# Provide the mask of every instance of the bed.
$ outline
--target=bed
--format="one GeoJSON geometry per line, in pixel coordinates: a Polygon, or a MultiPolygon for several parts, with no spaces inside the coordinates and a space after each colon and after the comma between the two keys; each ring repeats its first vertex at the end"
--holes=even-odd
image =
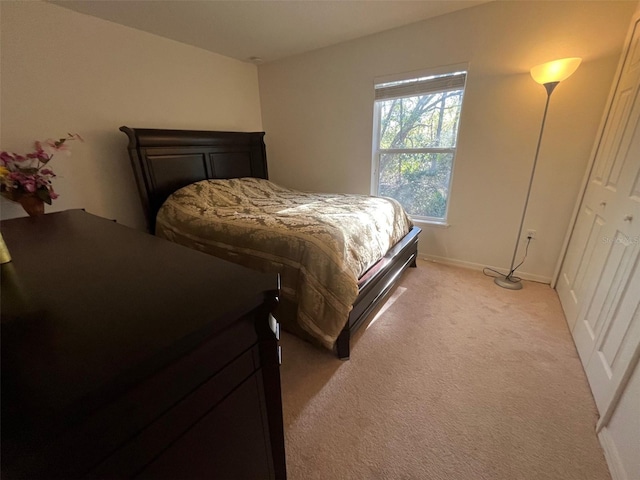
{"type": "MultiPolygon", "coordinates": [[[[253,133],[147,129],[135,129],[124,126],[119,129],[129,137],[128,149],[143,207],[148,231],[193,248],[200,248],[205,241],[201,238],[193,242],[184,242],[190,235],[184,235],[178,238],[167,223],[169,207],[176,195],[202,185],[217,184],[238,184],[246,179],[251,188],[272,188],[268,179],[264,132],[253,133]]],[[[346,321],[332,343],[339,358],[348,360],[350,353],[350,342],[352,334],[385,299],[404,270],[416,266],[417,247],[420,228],[411,225],[407,232],[396,241],[381,258],[355,279],[355,299],[348,309],[346,321]]],[[[318,336],[309,334],[309,328],[301,328],[295,320],[297,304],[286,300],[287,295],[283,295],[275,315],[284,328],[306,339],[328,346],[326,342],[318,342],[318,336]]],[[[236,251],[230,256],[225,254],[222,248],[209,253],[252,267],[246,258],[238,257],[236,251]]],[[[267,269],[263,264],[256,268],[267,269]]]]}

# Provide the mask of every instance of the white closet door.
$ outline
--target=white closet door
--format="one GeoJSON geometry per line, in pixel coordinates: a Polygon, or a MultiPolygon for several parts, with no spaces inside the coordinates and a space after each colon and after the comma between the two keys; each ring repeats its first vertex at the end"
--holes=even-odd
{"type": "Polygon", "coordinates": [[[640,400],[637,389],[626,390],[640,357],[640,20],[634,26],[631,39],[585,193],[561,270],[557,290],[601,417],[598,429],[614,479],[625,479],[637,472],[635,456],[625,455],[627,442],[640,446],[640,432],[626,427],[622,414],[636,416],[628,419],[629,425],[640,417],[640,400]],[[609,428],[610,419],[615,419],[615,428],[609,428]],[[618,405],[626,406],[624,412],[617,410],[618,405]]]}
{"type": "Polygon", "coordinates": [[[612,105],[574,232],[562,270],[558,290],[576,346],[586,372],[600,412],[605,412],[608,405],[640,340],[640,331],[632,326],[638,322],[640,295],[639,272],[640,227],[640,26],[637,22],[612,105]]]}
{"type": "MultiPolygon", "coordinates": [[[[622,379],[640,341],[640,174],[640,98],[637,85],[635,105],[624,133],[617,156],[611,164],[622,164],[614,180],[610,178],[602,183],[605,189],[615,180],[616,194],[605,209],[610,208],[608,223],[611,227],[604,230],[608,233],[597,248],[605,260],[595,273],[592,291],[581,306],[573,331],[574,340],[587,374],[599,411],[604,412],[612,399],[617,385],[622,379]]],[[[638,64],[640,64],[640,47],[638,50],[638,64]]]]}
{"type": "MultiPolygon", "coordinates": [[[[629,165],[635,161],[630,155],[634,142],[639,142],[635,132],[640,112],[638,105],[638,90],[640,75],[640,29],[636,23],[634,33],[597,153],[594,166],[576,222],[575,228],[563,263],[557,288],[569,326],[574,331],[579,314],[584,318],[585,310],[592,301],[598,286],[609,281],[615,263],[628,262],[631,253],[626,247],[632,246],[632,225],[640,223],[636,215],[635,222],[623,219],[633,211],[622,213],[626,210],[638,207],[630,192],[631,186],[636,177],[637,165],[629,165]],[[612,263],[607,270],[606,263],[612,263]]],[[[590,337],[595,341],[595,326],[592,322],[587,325],[590,337]]],[[[579,347],[583,358],[585,348],[579,347]]]]}

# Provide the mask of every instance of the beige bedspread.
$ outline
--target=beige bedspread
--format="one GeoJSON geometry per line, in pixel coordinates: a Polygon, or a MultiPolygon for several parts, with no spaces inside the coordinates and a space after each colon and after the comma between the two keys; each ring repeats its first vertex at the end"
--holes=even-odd
{"type": "Polygon", "coordinates": [[[359,195],[306,193],[285,188],[263,179],[245,178],[226,180],[207,180],[187,186],[172,194],[161,208],[157,217],[156,234],[173,241],[255,269],[281,273],[281,295],[297,305],[297,324],[326,347],[331,348],[346,322],[353,303],[358,294],[358,279],[410,230],[411,222],[399,203],[391,199],[359,195]]]}

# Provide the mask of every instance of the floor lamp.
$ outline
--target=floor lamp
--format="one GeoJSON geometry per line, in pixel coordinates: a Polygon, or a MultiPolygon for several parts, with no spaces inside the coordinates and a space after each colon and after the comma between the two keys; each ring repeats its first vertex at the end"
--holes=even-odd
{"type": "Polygon", "coordinates": [[[522,283],[520,278],[512,276],[519,265],[514,268],[516,256],[526,214],[540,149],[550,98],[553,91],[558,84],[572,75],[581,63],[581,58],[566,58],[535,66],[531,70],[531,74],[534,80],[545,87],[547,93],[547,97],[538,140],[526,197],[509,272],[506,276],[501,274],[494,278],[494,282],[501,287],[514,290],[518,290],[522,288],[522,283]]]}

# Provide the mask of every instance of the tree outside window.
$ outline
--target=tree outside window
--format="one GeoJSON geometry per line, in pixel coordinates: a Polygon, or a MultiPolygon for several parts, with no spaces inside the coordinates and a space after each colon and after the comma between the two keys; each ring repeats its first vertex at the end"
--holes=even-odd
{"type": "Polygon", "coordinates": [[[377,148],[374,154],[374,192],[378,195],[396,198],[413,218],[429,221],[442,222],[446,220],[452,169],[456,148],[460,115],[464,91],[465,73],[456,73],[451,75],[423,78],[376,85],[375,119],[374,132],[377,148]]]}

